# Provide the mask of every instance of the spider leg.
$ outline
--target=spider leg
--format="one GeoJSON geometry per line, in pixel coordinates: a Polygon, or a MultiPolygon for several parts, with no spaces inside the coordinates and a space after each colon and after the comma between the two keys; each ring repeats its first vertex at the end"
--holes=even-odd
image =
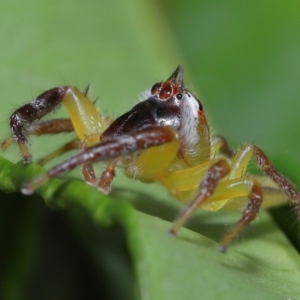
{"type": "Polygon", "coordinates": [[[4,140],[0,143],[0,150],[3,151],[5,150],[14,143],[14,138],[12,137],[10,137],[4,140]]]}
{"type": "Polygon", "coordinates": [[[89,163],[84,163],[82,167],[82,174],[84,179],[86,183],[92,186],[95,186],[97,182],[96,177],[93,166],[89,163]]]}
{"type": "MultiPolygon", "coordinates": [[[[258,165],[265,175],[275,182],[278,187],[282,192],[273,194],[272,202],[276,203],[276,201],[281,202],[284,193],[291,202],[291,203],[295,205],[298,213],[298,217],[300,217],[300,198],[299,193],[293,185],[281,174],[273,167],[269,159],[259,147],[250,144],[244,146],[235,156],[231,164],[232,169],[228,179],[237,178],[243,176],[250,159],[254,154],[258,165]]],[[[261,186],[259,182],[255,179],[253,179],[252,187],[248,196],[249,201],[245,209],[244,209],[242,218],[237,224],[224,238],[220,244],[220,251],[225,252],[228,245],[238,233],[252,221],[256,216],[260,207],[264,200],[263,190],[265,192],[264,186],[261,186]]],[[[265,198],[268,198],[267,194],[265,198]]]]}
{"type": "MultiPolygon", "coordinates": [[[[91,163],[84,163],[82,167],[82,174],[86,183],[90,185],[95,186],[97,185],[97,181],[93,166],[91,163]]],[[[88,148],[88,146],[96,145],[99,144],[100,140],[100,134],[92,134],[88,136],[87,136],[80,145],[80,149],[83,151],[88,148]]]]}
{"type": "MultiPolygon", "coordinates": [[[[31,135],[36,135],[38,136],[48,134],[56,134],[66,132],[66,133],[75,131],[70,119],[56,119],[37,123],[35,124],[28,129],[28,133],[31,135]]],[[[56,150],[36,162],[40,165],[44,165],[50,161],[66,152],[70,151],[79,147],[79,143],[78,139],[74,139],[64,145],[60,148],[56,150]]]]}
{"type": "Polygon", "coordinates": [[[167,126],[165,127],[152,127],[140,130],[128,135],[124,135],[112,140],[104,142],[85,149],[81,152],[51,169],[44,175],[38,177],[23,186],[22,191],[25,194],[29,194],[33,193],[35,189],[52,178],[56,177],[65,172],[71,170],[80,165],[89,164],[99,161],[105,161],[133,153],[136,151],[155,146],[158,146],[172,141],[177,138],[177,134],[172,127],[167,126]]]}
{"type": "MultiPolygon", "coordinates": [[[[27,130],[30,135],[37,135],[54,134],[66,132],[70,132],[74,131],[74,129],[70,119],[56,119],[42,122],[35,124],[27,130]]],[[[37,161],[37,164],[44,165],[55,158],[69,151],[80,148],[83,149],[89,145],[99,143],[100,138],[100,134],[93,134],[87,137],[86,137],[84,141],[80,143],[79,139],[75,139],[67,143],[58,149],[49,154],[41,159],[37,161]]],[[[86,173],[87,175],[86,182],[90,182],[93,171],[91,166],[88,166],[86,171],[83,169],[84,177],[86,173]]],[[[13,139],[11,138],[4,141],[3,143],[9,140],[13,144],[13,139]]],[[[1,150],[1,144],[0,147],[1,150]]]]}
{"type": "Polygon", "coordinates": [[[93,103],[86,95],[87,90],[83,93],[73,86],[64,86],[51,89],[41,94],[34,100],[16,110],[10,117],[10,125],[13,137],[16,142],[17,143],[25,164],[31,161],[32,157],[26,144],[28,142],[27,137],[30,128],[33,122],[39,120],[52,111],[61,103],[63,103],[67,109],[75,132],[82,142],[88,135],[97,133],[101,134],[107,125],[105,118],[99,114],[93,103]]]}
{"type": "Polygon", "coordinates": [[[65,144],[61,147],[50,153],[39,160],[38,159],[37,164],[43,166],[55,158],[60,156],[65,153],[75,149],[78,149],[80,144],[80,141],[77,139],[75,139],[65,144]]]}
{"type": "MultiPolygon", "coordinates": [[[[169,232],[175,235],[180,228],[191,216],[196,210],[200,206],[213,211],[220,209],[227,203],[228,199],[232,199],[247,196],[249,200],[243,212],[242,218],[224,238],[220,244],[220,251],[225,252],[227,247],[238,233],[252,221],[254,220],[263,201],[263,188],[255,177],[244,177],[247,166],[252,156],[254,155],[262,171],[272,180],[277,184],[281,192],[274,195],[275,201],[283,199],[283,192],[298,209],[298,214],[300,211],[300,206],[299,193],[291,183],[282,175],[274,169],[266,155],[256,145],[246,145],[236,153],[229,166],[224,163],[224,159],[215,163],[208,168],[199,188],[199,192],[188,206],[175,221],[169,232]],[[220,161],[222,164],[221,170],[219,168],[220,161]],[[222,179],[228,174],[227,180],[222,179]]],[[[203,164],[186,171],[189,176],[182,186],[178,186],[178,191],[183,190],[191,183],[191,188],[194,188],[195,180],[198,175],[201,179],[206,166],[203,164]]],[[[184,171],[179,171],[169,175],[170,183],[174,182],[175,177],[182,176],[184,171]]]]}
{"type": "Polygon", "coordinates": [[[300,217],[300,195],[296,188],[281,174],[273,167],[270,161],[263,151],[261,149],[254,145],[252,145],[254,154],[256,158],[258,165],[263,172],[276,183],[279,187],[288,197],[291,201],[297,208],[298,213],[298,217],[300,217]]]}
{"type": "Polygon", "coordinates": [[[249,202],[243,212],[243,215],[239,222],[227,233],[219,245],[219,251],[223,253],[225,253],[228,246],[232,241],[239,233],[241,231],[252,221],[256,218],[258,212],[260,207],[263,200],[263,192],[261,187],[259,183],[254,179],[252,179],[252,186],[249,194],[248,195],[249,202]]]}
{"type": "MultiPolygon", "coordinates": [[[[68,119],[56,119],[37,123],[28,128],[27,133],[30,135],[36,135],[38,136],[48,134],[54,134],[66,132],[67,133],[74,131],[71,121],[68,119]]],[[[77,148],[79,144],[77,138],[67,144],[39,160],[37,163],[41,165],[44,165],[56,157],[66,152],[77,148]]],[[[0,143],[0,150],[5,150],[14,143],[14,139],[15,138],[11,137],[6,139],[0,143]]]]}
{"type": "Polygon", "coordinates": [[[287,179],[275,169],[268,158],[262,150],[255,145],[249,144],[244,146],[237,154],[232,161],[231,168],[232,166],[232,170],[229,178],[234,178],[242,176],[245,173],[246,167],[251,157],[254,156],[256,160],[259,167],[266,176],[276,183],[278,187],[287,197],[290,202],[295,205],[298,213],[298,217],[300,218],[300,194],[291,182],[287,179]]]}
{"type": "Polygon", "coordinates": [[[32,135],[36,135],[38,136],[48,134],[54,134],[66,132],[65,133],[73,132],[74,128],[72,124],[70,119],[53,119],[55,120],[51,120],[40,122],[41,123],[36,123],[28,128],[28,134],[32,135]]]}
{"type": "Polygon", "coordinates": [[[119,160],[118,158],[113,160],[108,163],[105,170],[101,175],[100,179],[98,183],[98,190],[99,190],[105,194],[109,194],[111,188],[111,184],[115,176],[115,170],[119,160]]]}
{"type": "MultiPolygon", "coordinates": [[[[95,144],[99,143],[100,139],[99,134],[94,134],[87,137],[86,137],[84,141],[80,143],[79,139],[75,139],[67,143],[60,148],[54,151],[41,159],[37,162],[40,165],[44,165],[55,158],[65,153],[74,149],[79,148],[83,150],[89,145],[95,144]]],[[[84,164],[82,167],[82,172],[85,182],[93,186],[95,186],[97,181],[96,182],[96,177],[92,164],[84,164]]]]}
{"type": "Polygon", "coordinates": [[[221,135],[216,135],[212,137],[211,145],[212,147],[212,153],[219,151],[225,156],[229,158],[233,158],[235,153],[234,151],[229,145],[226,139],[221,135]]]}
{"type": "MultiPolygon", "coordinates": [[[[53,134],[65,132],[70,132],[74,131],[74,129],[70,120],[68,119],[56,119],[54,120],[46,121],[34,124],[27,129],[27,133],[30,135],[38,135],[36,136],[47,134],[53,134]]],[[[0,150],[4,150],[14,143],[14,139],[13,137],[9,137],[2,142],[0,144],[0,150]]]]}
{"type": "Polygon", "coordinates": [[[12,133],[14,139],[17,143],[21,152],[24,162],[25,163],[29,163],[32,157],[26,145],[27,142],[28,128],[34,121],[40,119],[50,112],[53,111],[56,106],[61,103],[68,88],[66,87],[62,87],[58,88],[55,88],[47,91],[38,96],[35,100],[19,108],[11,115],[10,120],[10,125],[12,133]]]}
{"type": "Polygon", "coordinates": [[[215,191],[220,180],[226,176],[230,171],[230,167],[228,163],[223,159],[221,159],[211,165],[205,175],[200,185],[198,194],[194,198],[186,208],[173,223],[172,227],[170,228],[169,233],[175,235],[178,231],[194,213],[200,206],[204,204],[215,191]]]}
{"type": "Polygon", "coordinates": [[[237,198],[247,196],[249,201],[246,207],[243,211],[243,216],[237,224],[229,233],[225,235],[219,246],[220,252],[225,252],[228,246],[231,242],[238,234],[242,230],[252,221],[254,220],[258,212],[263,199],[263,195],[261,186],[254,177],[248,177],[225,180],[220,182],[221,179],[228,174],[230,166],[223,160],[221,160],[210,167],[206,175],[200,185],[198,193],[187,207],[174,222],[169,231],[172,234],[176,234],[178,231],[200,206],[205,204],[210,205],[210,209],[214,210],[213,208],[215,203],[229,199],[237,198]]]}

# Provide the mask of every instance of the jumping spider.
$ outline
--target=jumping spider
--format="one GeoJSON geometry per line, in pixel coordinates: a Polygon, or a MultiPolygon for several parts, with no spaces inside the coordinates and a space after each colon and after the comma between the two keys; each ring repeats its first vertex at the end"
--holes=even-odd
{"type": "Polygon", "coordinates": [[[83,93],[73,86],[64,86],[53,88],[41,94],[34,100],[16,110],[10,117],[10,125],[12,137],[4,141],[0,146],[3,150],[15,141],[19,148],[25,164],[29,163],[33,157],[27,147],[27,136],[31,134],[36,135],[75,131],[78,137],[41,161],[43,163],[67,151],[79,147],[79,153],[52,168],[44,175],[35,178],[22,187],[23,194],[31,194],[43,183],[82,164],[83,179],[104,193],[109,193],[116,168],[122,168],[128,177],[145,182],[158,182],[168,189],[175,198],[189,204],[174,222],[170,229],[170,233],[175,234],[199,207],[213,212],[229,206],[234,207],[243,206],[242,218],[225,236],[220,244],[220,251],[224,252],[235,236],[255,218],[261,205],[266,203],[271,205],[288,200],[295,205],[300,215],[300,194],[291,183],[273,168],[268,158],[260,148],[252,144],[246,144],[234,153],[230,148],[226,140],[221,136],[211,136],[209,128],[201,102],[183,85],[183,69],[179,66],[167,81],[157,83],[149,90],[147,98],[137,104],[130,110],[113,121],[99,113],[87,95],[87,90],[83,93]],[[68,111],[70,119],[58,119],[36,123],[61,103],[63,103],[68,111]],[[258,166],[267,177],[260,178],[246,173],[247,166],[252,156],[256,158],[258,166]],[[92,164],[98,161],[107,161],[107,165],[99,180],[95,175],[92,164]]]}

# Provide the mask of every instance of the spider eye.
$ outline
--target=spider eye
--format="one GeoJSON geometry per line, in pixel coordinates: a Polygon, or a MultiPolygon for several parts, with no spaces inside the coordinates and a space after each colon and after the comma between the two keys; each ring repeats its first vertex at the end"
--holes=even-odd
{"type": "Polygon", "coordinates": [[[158,93],[160,88],[162,84],[162,82],[161,82],[154,84],[152,88],[151,89],[151,94],[154,95],[158,93]]]}
{"type": "Polygon", "coordinates": [[[173,89],[171,85],[169,84],[164,84],[161,89],[159,93],[159,98],[162,100],[167,100],[173,93],[173,89]]]}
{"type": "Polygon", "coordinates": [[[182,93],[178,93],[176,96],[178,100],[181,100],[183,98],[183,94],[182,93]]]}

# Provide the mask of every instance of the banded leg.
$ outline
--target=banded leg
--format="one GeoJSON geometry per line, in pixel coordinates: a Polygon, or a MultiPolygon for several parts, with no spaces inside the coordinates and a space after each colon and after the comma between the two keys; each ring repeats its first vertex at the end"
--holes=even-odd
{"type": "Polygon", "coordinates": [[[239,222],[227,233],[219,245],[219,251],[223,253],[225,253],[227,249],[228,246],[237,235],[251,222],[256,218],[258,212],[263,200],[263,192],[261,187],[259,183],[254,179],[253,178],[252,185],[249,195],[248,193],[248,197],[249,201],[243,212],[243,215],[239,222]]]}
{"type": "Polygon", "coordinates": [[[79,91],[76,87],[68,86],[54,88],[43,93],[30,103],[23,106],[16,110],[10,117],[10,126],[12,133],[14,139],[18,145],[25,164],[31,161],[32,157],[26,144],[27,142],[28,128],[31,128],[33,122],[39,120],[52,111],[61,103],[63,103],[67,109],[73,126],[76,133],[80,140],[84,140],[86,136],[97,133],[101,134],[104,130],[106,126],[106,122],[104,117],[100,116],[92,101],[86,96],[87,90],[83,93],[79,91]]]}
{"type": "MultiPolygon", "coordinates": [[[[298,213],[300,212],[300,206],[299,193],[291,183],[282,175],[274,169],[266,155],[256,145],[247,145],[240,149],[234,157],[230,165],[231,169],[227,180],[219,182],[223,176],[216,176],[217,180],[211,184],[209,189],[204,182],[210,177],[209,173],[214,171],[210,169],[200,185],[198,194],[187,208],[183,211],[179,217],[173,224],[170,230],[174,235],[180,228],[190,217],[198,207],[204,204],[212,211],[220,209],[223,205],[212,205],[216,202],[223,202],[225,204],[224,200],[247,196],[249,201],[243,212],[243,216],[237,224],[224,238],[220,244],[220,251],[225,252],[227,247],[237,234],[253,220],[254,220],[263,201],[263,190],[259,182],[253,177],[243,177],[250,159],[254,155],[261,170],[272,180],[276,183],[281,191],[285,193],[292,203],[296,205],[298,213]]],[[[179,187],[183,191],[187,184],[194,185],[196,177],[192,174],[193,171],[197,175],[201,175],[204,169],[200,165],[190,170],[190,176],[191,182],[184,183],[183,187],[179,187]]],[[[173,176],[183,175],[181,170],[171,175],[173,176]]],[[[282,193],[278,193],[276,201],[282,198],[282,193]]]]}
{"type": "Polygon", "coordinates": [[[104,171],[101,175],[100,179],[98,183],[98,190],[105,194],[109,194],[109,193],[111,189],[111,184],[115,176],[116,167],[119,160],[118,158],[117,158],[108,163],[105,170],[104,171]]]}
{"type": "Polygon", "coordinates": [[[39,95],[36,99],[29,103],[17,109],[11,116],[9,121],[12,134],[13,138],[17,143],[21,152],[22,158],[23,156],[24,163],[28,163],[31,161],[32,157],[26,145],[27,142],[28,128],[35,121],[40,119],[52,111],[61,103],[68,87],[59,87],[47,91],[39,95]]]}
{"type": "Polygon", "coordinates": [[[298,211],[298,216],[300,217],[299,212],[300,214],[300,195],[299,193],[292,183],[291,183],[281,174],[273,167],[270,161],[263,151],[259,148],[257,146],[253,146],[254,155],[255,155],[258,165],[263,172],[270,178],[280,187],[282,191],[284,191],[291,201],[297,207],[298,211]]]}
{"type": "MultiPolygon", "coordinates": [[[[245,171],[250,159],[254,155],[258,165],[265,175],[275,182],[280,190],[285,194],[296,207],[298,213],[298,217],[300,217],[300,198],[299,193],[293,185],[281,174],[274,168],[268,158],[261,149],[254,145],[245,145],[235,156],[231,164],[232,169],[229,178],[238,178],[244,175],[245,171]]],[[[227,247],[238,233],[244,228],[253,220],[254,220],[263,201],[263,187],[253,178],[253,185],[248,196],[249,201],[245,209],[244,209],[242,218],[237,224],[224,238],[220,244],[219,250],[224,253],[227,247]]],[[[274,203],[283,198],[283,194],[278,192],[278,195],[274,194],[274,203]]]]}
{"type": "Polygon", "coordinates": [[[56,177],[65,172],[71,170],[80,165],[89,164],[99,161],[105,161],[133,153],[136,151],[155,146],[158,146],[172,141],[177,138],[176,133],[172,127],[167,126],[165,127],[154,127],[148,128],[135,132],[130,135],[125,135],[118,138],[117,139],[104,142],[85,149],[81,152],[51,169],[44,175],[38,177],[23,186],[22,191],[25,194],[31,194],[42,184],[46,182],[50,179],[56,177]]]}
{"type": "Polygon", "coordinates": [[[240,177],[245,171],[249,161],[252,156],[256,157],[257,164],[264,174],[276,183],[280,190],[284,192],[292,204],[295,205],[298,213],[298,217],[300,218],[300,194],[291,182],[287,179],[275,169],[268,158],[265,154],[260,148],[255,145],[250,144],[244,146],[235,157],[232,162],[232,173],[230,174],[230,178],[240,177]]]}
{"type": "MultiPolygon", "coordinates": [[[[254,156],[260,169],[270,180],[261,180],[261,184],[263,191],[270,192],[264,196],[263,206],[269,206],[281,204],[286,202],[286,200],[290,200],[290,202],[296,206],[298,213],[299,218],[300,216],[300,197],[299,193],[295,187],[281,174],[273,167],[270,161],[261,149],[255,145],[249,144],[243,146],[235,155],[230,164],[231,168],[231,171],[228,178],[230,179],[239,178],[245,175],[250,159],[254,156]],[[275,185],[271,182],[267,182],[271,180],[275,183],[275,185]],[[264,204],[266,199],[268,203],[264,204]]],[[[261,178],[257,177],[258,181],[261,178]]]]}
{"type": "Polygon", "coordinates": [[[246,207],[243,211],[243,215],[239,222],[235,225],[229,233],[225,235],[219,246],[219,250],[222,252],[226,252],[227,247],[238,234],[242,230],[252,221],[254,220],[258,212],[263,199],[262,190],[259,184],[254,177],[240,178],[222,181],[220,182],[221,178],[227,175],[229,166],[224,165],[222,160],[222,164],[218,165],[218,169],[221,165],[222,172],[218,172],[215,164],[210,168],[203,180],[199,188],[199,192],[195,197],[190,204],[180,215],[174,222],[169,232],[175,235],[178,231],[199,207],[208,202],[213,203],[230,199],[239,198],[244,196],[248,197],[249,201],[246,207]]]}
{"type": "MultiPolygon", "coordinates": [[[[67,133],[75,131],[69,119],[55,119],[52,120],[34,124],[33,126],[29,127],[27,131],[29,135],[37,135],[37,136],[49,134],[67,133]]],[[[66,144],[62,147],[49,154],[36,162],[39,164],[44,165],[58,156],[64,153],[74,149],[78,148],[79,144],[78,138],[66,144]]],[[[4,140],[0,145],[0,150],[5,150],[14,143],[14,137],[9,138],[4,140]]]]}
{"type": "MultiPolygon", "coordinates": [[[[38,123],[37,123],[33,125],[27,129],[27,133],[30,135],[37,135],[54,134],[66,132],[70,132],[74,131],[74,129],[70,120],[68,119],[53,119],[55,120],[46,121],[38,123]]],[[[4,141],[0,143],[0,150],[6,150],[9,146],[13,144],[15,138],[11,137],[4,140],[4,141]]]]}
{"type": "Polygon", "coordinates": [[[228,163],[223,159],[221,159],[210,166],[199,187],[199,191],[198,193],[186,208],[173,223],[172,227],[170,228],[169,233],[175,235],[178,231],[195,212],[198,208],[206,202],[213,194],[219,183],[221,179],[228,175],[230,171],[230,167],[228,163]]]}

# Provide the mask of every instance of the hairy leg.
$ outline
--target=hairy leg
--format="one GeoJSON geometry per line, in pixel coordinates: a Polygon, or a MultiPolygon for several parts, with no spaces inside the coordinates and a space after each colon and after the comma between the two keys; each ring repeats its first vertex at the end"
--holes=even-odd
{"type": "Polygon", "coordinates": [[[172,141],[178,138],[173,128],[168,126],[166,127],[154,127],[148,128],[135,132],[130,135],[125,135],[113,140],[107,141],[85,149],[81,152],[67,160],[49,170],[46,174],[36,178],[23,186],[22,191],[25,194],[30,194],[42,184],[46,182],[50,179],[58,176],[63,173],[71,170],[80,165],[89,164],[99,161],[105,161],[133,153],[139,150],[146,149],[150,147],[161,145],[172,141]]]}

